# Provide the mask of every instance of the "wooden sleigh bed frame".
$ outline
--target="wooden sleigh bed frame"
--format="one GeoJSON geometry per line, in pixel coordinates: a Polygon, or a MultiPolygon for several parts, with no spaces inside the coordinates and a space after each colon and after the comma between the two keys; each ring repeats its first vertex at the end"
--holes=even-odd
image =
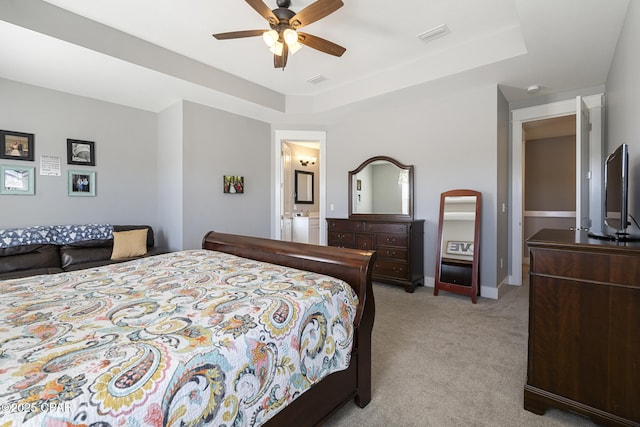
{"type": "Polygon", "coordinates": [[[331,374],[316,384],[268,421],[264,426],[318,426],[352,398],[359,407],[364,407],[371,401],[371,337],[374,320],[375,308],[371,278],[375,252],[312,245],[213,232],[205,234],[202,244],[203,248],[227,253],[242,257],[332,276],[348,283],[355,291],[359,299],[359,304],[355,320],[355,338],[349,367],[345,370],[331,374]]]}

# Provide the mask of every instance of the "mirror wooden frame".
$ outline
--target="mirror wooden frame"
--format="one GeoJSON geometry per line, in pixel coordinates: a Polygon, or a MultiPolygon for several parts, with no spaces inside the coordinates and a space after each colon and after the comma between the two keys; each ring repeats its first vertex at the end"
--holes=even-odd
{"type": "Polygon", "coordinates": [[[414,166],[403,164],[392,158],[387,156],[376,156],[366,160],[355,169],[348,172],[348,210],[349,218],[358,219],[401,220],[409,221],[414,219],[414,166]],[[400,169],[408,171],[409,189],[408,214],[387,214],[353,213],[353,196],[354,192],[353,177],[362,171],[368,165],[378,161],[386,161],[394,165],[400,169]]]}
{"type": "MultiPolygon", "coordinates": [[[[475,304],[479,295],[479,263],[480,241],[481,211],[482,197],[481,193],[473,190],[453,190],[442,193],[440,199],[440,210],[438,232],[438,245],[436,261],[434,295],[437,296],[440,289],[441,290],[463,295],[471,296],[472,302],[475,304]],[[462,197],[465,196],[476,196],[475,211],[475,218],[473,242],[474,247],[471,265],[471,285],[446,282],[442,280],[443,240],[443,231],[446,197],[462,197]]],[[[452,262],[458,266],[466,262],[462,261],[458,263],[452,262]]]]}
{"type": "MultiPolygon", "coordinates": [[[[314,195],[315,189],[314,176],[314,172],[307,171],[295,170],[295,181],[294,186],[295,198],[294,203],[299,204],[314,204],[314,195]],[[301,199],[299,196],[299,189],[302,185],[300,182],[303,177],[311,180],[310,199],[301,199]]],[[[304,183],[307,184],[307,182],[304,183]]]]}

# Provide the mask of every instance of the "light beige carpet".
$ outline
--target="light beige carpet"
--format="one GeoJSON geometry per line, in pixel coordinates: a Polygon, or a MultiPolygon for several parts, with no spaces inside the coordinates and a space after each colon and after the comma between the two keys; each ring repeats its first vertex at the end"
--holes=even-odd
{"type": "Polygon", "coordinates": [[[324,425],[329,427],[392,426],[431,426],[436,427],[459,426],[595,426],[592,422],[578,415],[557,410],[549,410],[543,417],[523,410],[523,388],[526,382],[528,306],[528,286],[511,286],[498,301],[480,297],[477,304],[472,304],[470,298],[441,291],[438,297],[433,296],[433,288],[418,287],[413,295],[399,287],[375,283],[376,315],[373,336],[373,394],[371,403],[362,410],[351,401],[324,425]]]}

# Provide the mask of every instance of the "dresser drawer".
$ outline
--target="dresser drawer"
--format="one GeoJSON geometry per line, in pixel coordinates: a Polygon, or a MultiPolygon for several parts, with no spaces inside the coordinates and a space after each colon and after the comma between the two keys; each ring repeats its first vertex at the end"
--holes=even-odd
{"type": "Polygon", "coordinates": [[[402,262],[397,262],[381,260],[375,262],[373,272],[374,275],[378,275],[396,278],[403,279],[407,279],[407,264],[402,262]]]}
{"type": "Polygon", "coordinates": [[[375,250],[374,243],[374,235],[370,234],[357,233],[355,237],[356,245],[356,249],[371,250],[375,250]]]}
{"type": "Polygon", "coordinates": [[[355,241],[355,234],[351,232],[344,232],[330,231],[328,234],[328,241],[330,246],[335,246],[354,247],[355,241]]]}
{"type": "Polygon", "coordinates": [[[367,222],[365,225],[365,229],[367,232],[382,233],[391,233],[406,234],[408,230],[409,225],[402,223],[373,223],[367,222]]]}
{"type": "Polygon", "coordinates": [[[379,246],[376,248],[377,254],[377,259],[385,258],[395,260],[401,260],[405,261],[408,260],[408,252],[405,248],[397,247],[391,247],[379,246]]]}
{"type": "Polygon", "coordinates": [[[377,236],[377,245],[407,247],[408,241],[407,235],[383,233],[379,233],[377,236]]]}
{"type": "Polygon", "coordinates": [[[337,220],[331,219],[327,221],[328,230],[329,232],[334,231],[342,231],[351,232],[364,231],[365,226],[363,222],[358,221],[344,220],[337,220]]]}
{"type": "Polygon", "coordinates": [[[587,253],[575,251],[544,249],[545,250],[532,249],[533,263],[532,273],[549,275],[560,278],[567,277],[578,280],[585,280],[602,282],[638,288],[640,284],[638,280],[640,276],[640,257],[618,254],[596,253],[587,253]]]}

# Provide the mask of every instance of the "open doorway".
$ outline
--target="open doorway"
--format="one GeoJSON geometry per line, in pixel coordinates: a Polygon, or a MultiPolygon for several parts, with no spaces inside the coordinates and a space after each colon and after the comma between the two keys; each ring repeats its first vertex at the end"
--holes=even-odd
{"type": "Polygon", "coordinates": [[[523,264],[529,264],[528,252],[525,241],[535,233],[544,228],[565,229],[575,227],[576,221],[576,114],[531,121],[523,123],[524,148],[523,153],[523,248],[523,264]]]}
{"type": "Polygon", "coordinates": [[[320,156],[320,144],[316,141],[298,141],[288,140],[281,142],[282,162],[281,210],[282,214],[281,240],[315,244],[320,244],[319,213],[319,186],[317,182],[319,178],[320,156]]]}
{"type": "Polygon", "coordinates": [[[290,240],[308,243],[326,244],[326,216],[325,212],[326,190],[326,166],[324,161],[326,150],[326,133],[322,131],[297,131],[275,130],[273,153],[273,179],[274,183],[272,204],[273,208],[272,238],[279,240],[290,240]],[[306,185],[311,187],[311,198],[305,198],[302,203],[296,202],[296,176],[304,176],[306,185]]]}
{"type": "Polygon", "coordinates": [[[528,253],[525,249],[525,235],[523,227],[524,217],[524,152],[525,146],[524,123],[575,115],[576,122],[575,185],[575,226],[579,228],[589,227],[591,230],[598,231],[601,223],[602,173],[603,108],[604,102],[602,93],[585,97],[578,97],[557,102],[512,110],[511,131],[511,186],[509,242],[510,247],[509,272],[508,284],[522,285],[523,261],[523,253],[528,253]]]}

